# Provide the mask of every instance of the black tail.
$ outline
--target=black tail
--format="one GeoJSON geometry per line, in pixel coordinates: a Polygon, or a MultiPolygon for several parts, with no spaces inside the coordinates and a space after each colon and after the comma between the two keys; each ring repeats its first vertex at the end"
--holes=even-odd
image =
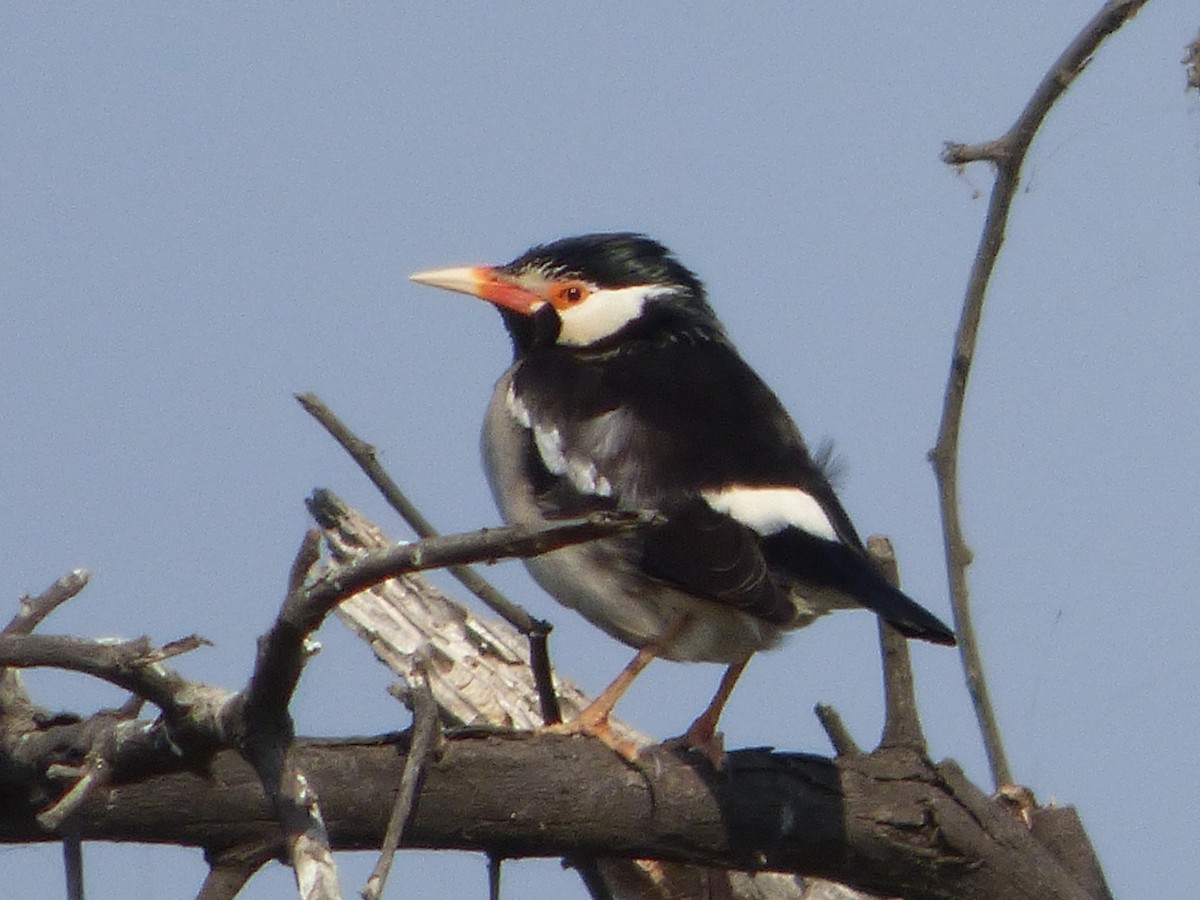
{"type": "Polygon", "coordinates": [[[906,636],[946,645],[956,645],[954,632],[936,617],[899,590],[891,586],[874,568],[862,550],[843,543],[825,540],[794,528],[790,528],[762,540],[762,547],[769,562],[794,573],[799,581],[834,590],[852,598],[864,607],[870,609],[906,636]]]}
{"type": "Polygon", "coordinates": [[[878,579],[867,592],[867,596],[854,595],[861,598],[863,605],[872,610],[903,634],[909,637],[923,639],[934,643],[952,646],[956,644],[955,634],[943,622],[903,593],[882,579],[878,579]]]}

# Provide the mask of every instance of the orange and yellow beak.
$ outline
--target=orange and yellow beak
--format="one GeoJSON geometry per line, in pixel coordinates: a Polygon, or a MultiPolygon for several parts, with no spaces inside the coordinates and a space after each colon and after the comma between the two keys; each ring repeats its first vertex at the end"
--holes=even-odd
{"type": "Polygon", "coordinates": [[[525,315],[531,315],[541,306],[547,302],[545,298],[522,286],[509,276],[494,267],[478,266],[424,271],[412,274],[409,278],[415,282],[478,297],[500,307],[525,315]]]}

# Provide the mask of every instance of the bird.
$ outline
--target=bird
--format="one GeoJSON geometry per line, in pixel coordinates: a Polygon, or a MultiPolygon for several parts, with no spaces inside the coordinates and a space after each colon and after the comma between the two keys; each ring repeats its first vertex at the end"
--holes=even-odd
{"type": "Polygon", "coordinates": [[[867,608],[907,636],[945,645],[956,643],[952,630],[876,572],[825,471],[776,395],[743,359],[710,305],[703,282],[659,242],[636,232],[582,234],[535,246],[506,264],[458,267],[416,272],[412,281],[480,298],[497,308],[512,342],[513,362],[497,381],[484,418],[482,445],[487,480],[504,521],[535,525],[604,511],[655,510],[663,524],[636,533],[563,548],[525,561],[531,575],[549,594],[611,636],[637,650],[635,658],[577,718],[550,730],[595,736],[632,762],[638,753],[610,728],[609,715],[629,685],[653,658],[719,663],[727,666],[714,698],[679,740],[720,765],[724,752],[717,722],[750,656],[834,609],[867,608]]]}

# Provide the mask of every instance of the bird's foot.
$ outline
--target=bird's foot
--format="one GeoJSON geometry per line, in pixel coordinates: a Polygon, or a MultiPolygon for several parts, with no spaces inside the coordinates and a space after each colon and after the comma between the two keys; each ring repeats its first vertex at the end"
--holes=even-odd
{"type": "Polygon", "coordinates": [[[568,722],[559,723],[538,729],[543,733],[566,735],[582,735],[595,738],[629,763],[636,762],[639,752],[639,746],[617,734],[613,729],[606,714],[590,714],[586,708],[579,716],[568,722]]]}
{"type": "Polygon", "coordinates": [[[723,733],[715,731],[698,720],[683,735],[663,741],[663,746],[688,752],[696,752],[705,757],[716,771],[723,771],[726,760],[723,733]]]}

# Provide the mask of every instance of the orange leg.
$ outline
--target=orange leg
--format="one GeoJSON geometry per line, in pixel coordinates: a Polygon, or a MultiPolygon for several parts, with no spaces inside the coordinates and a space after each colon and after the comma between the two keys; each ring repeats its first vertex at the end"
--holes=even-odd
{"type": "Polygon", "coordinates": [[[692,724],[680,740],[685,746],[701,752],[718,770],[723,767],[724,759],[723,736],[716,731],[718,720],[738,680],[749,661],[748,657],[743,660],[728,667],[721,680],[716,693],[707,708],[692,724]]]}
{"type": "Polygon", "coordinates": [[[653,643],[641,648],[631,662],[624,668],[607,688],[597,697],[573,720],[543,728],[548,733],[571,735],[580,734],[594,736],[628,761],[633,762],[637,757],[638,749],[634,744],[618,736],[611,728],[609,717],[616,704],[637,677],[655,657],[681,633],[689,618],[685,611],[677,614],[659,639],[653,643]]]}

